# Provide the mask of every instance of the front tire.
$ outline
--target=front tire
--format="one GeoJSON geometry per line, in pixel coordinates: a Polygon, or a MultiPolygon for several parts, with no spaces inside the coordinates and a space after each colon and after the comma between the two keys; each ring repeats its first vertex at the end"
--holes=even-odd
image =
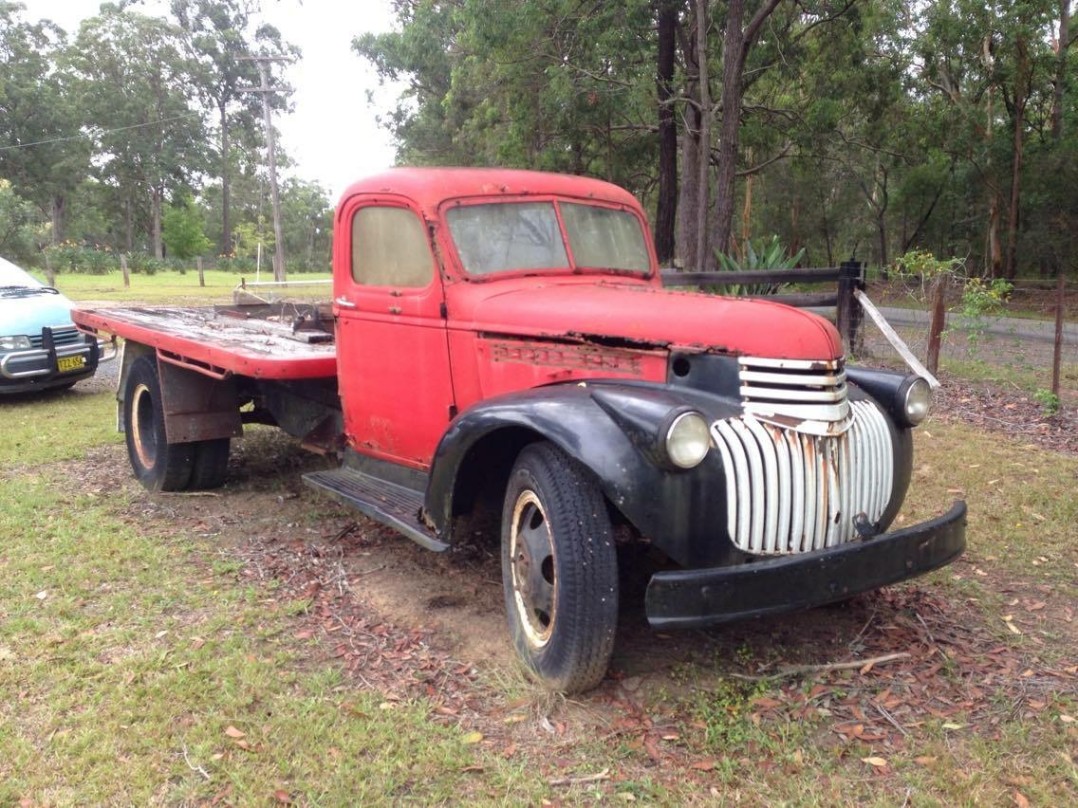
{"type": "Polygon", "coordinates": [[[528,445],[519,456],[509,478],[502,519],[502,573],[508,621],[514,644],[527,666],[552,690],[568,693],[584,691],[597,685],[605,674],[613,650],[618,610],[618,581],[616,551],[605,499],[585,468],[549,442],[528,445]]]}
{"type": "Polygon", "coordinates": [[[189,486],[194,462],[195,446],[189,443],[169,444],[166,435],[158,371],[155,358],[151,356],[140,356],[132,362],[125,381],[123,409],[125,436],[129,459],[135,476],[146,489],[153,491],[183,491],[189,486]]]}

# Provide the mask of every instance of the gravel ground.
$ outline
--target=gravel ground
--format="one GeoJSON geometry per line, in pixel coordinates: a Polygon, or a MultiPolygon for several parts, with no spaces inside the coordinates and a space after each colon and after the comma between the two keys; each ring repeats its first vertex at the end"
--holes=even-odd
{"type": "Polygon", "coordinates": [[[94,393],[104,391],[114,391],[118,380],[120,364],[118,357],[114,359],[100,364],[94,376],[90,378],[77,383],[76,389],[88,393],[94,393]]]}

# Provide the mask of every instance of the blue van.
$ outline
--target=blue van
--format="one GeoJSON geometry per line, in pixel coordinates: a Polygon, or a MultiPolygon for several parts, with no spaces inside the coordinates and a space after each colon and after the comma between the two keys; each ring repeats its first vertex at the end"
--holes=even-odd
{"type": "Polygon", "coordinates": [[[69,314],[73,303],[54,288],[43,284],[15,265],[0,257],[0,394],[24,393],[47,389],[66,388],[81,380],[93,376],[102,357],[102,347],[94,337],[78,332],[69,314]]]}

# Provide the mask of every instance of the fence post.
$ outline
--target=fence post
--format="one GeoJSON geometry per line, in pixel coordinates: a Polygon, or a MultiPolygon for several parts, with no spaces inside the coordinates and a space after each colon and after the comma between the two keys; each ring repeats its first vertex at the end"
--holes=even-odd
{"type": "Polygon", "coordinates": [[[932,307],[929,328],[927,351],[925,364],[930,372],[934,375],[938,375],[939,359],[941,348],[942,333],[944,329],[946,316],[945,301],[947,282],[945,276],[939,275],[933,280],[930,292],[932,307]]]}
{"type": "Polygon", "coordinates": [[[840,266],[840,276],[838,282],[836,313],[837,326],[846,346],[847,354],[853,356],[859,354],[863,348],[860,328],[863,316],[860,306],[854,296],[854,290],[864,290],[863,264],[853,260],[844,262],[840,266]]]}
{"type": "Polygon", "coordinates": [[[1058,398],[1060,391],[1061,362],[1063,338],[1063,325],[1065,294],[1065,279],[1063,271],[1060,267],[1058,278],[1053,360],[1051,392],[1058,398]]]}

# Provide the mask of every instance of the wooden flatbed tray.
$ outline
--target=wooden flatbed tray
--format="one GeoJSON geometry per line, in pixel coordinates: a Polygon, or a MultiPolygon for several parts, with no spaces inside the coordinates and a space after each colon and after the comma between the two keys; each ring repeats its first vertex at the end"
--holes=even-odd
{"type": "Polygon", "coordinates": [[[320,307],[278,307],[278,311],[268,311],[266,307],[239,307],[139,307],[72,310],[73,319],[83,330],[111,334],[155,348],[165,359],[214,376],[234,374],[269,379],[298,379],[334,377],[337,370],[332,331],[312,325],[307,317],[313,312],[317,321],[320,307]]]}

